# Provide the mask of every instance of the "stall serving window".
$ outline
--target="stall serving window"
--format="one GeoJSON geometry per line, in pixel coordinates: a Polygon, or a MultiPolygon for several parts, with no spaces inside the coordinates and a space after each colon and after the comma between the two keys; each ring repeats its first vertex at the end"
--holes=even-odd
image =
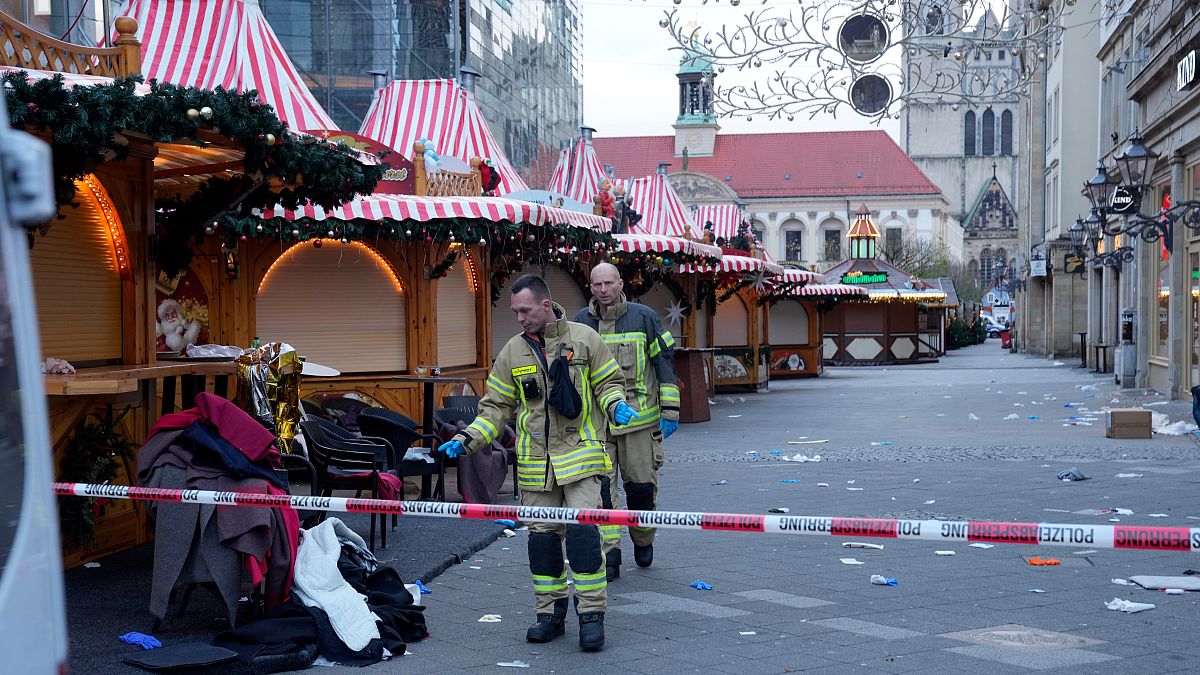
{"type": "Polygon", "coordinates": [[[43,356],[65,359],[77,366],[120,362],[122,351],[122,322],[121,275],[129,266],[122,227],[103,187],[95,178],[90,176],[76,183],[78,206],[63,208],[63,218],[53,221],[47,235],[35,237],[30,256],[43,356]]]}
{"type": "Polygon", "coordinates": [[[466,253],[460,250],[458,259],[446,276],[437,282],[437,335],[438,364],[441,368],[460,366],[475,366],[477,357],[476,332],[476,298],[478,291],[478,271],[473,259],[466,253]]]}
{"type": "Polygon", "coordinates": [[[745,303],[739,295],[734,295],[719,304],[714,318],[713,343],[715,347],[745,347],[749,345],[749,314],[745,303]]]}
{"type": "Polygon", "coordinates": [[[402,371],[406,369],[407,345],[407,300],[403,284],[390,264],[375,250],[360,242],[341,243],[327,239],[320,248],[304,242],[294,245],[277,259],[261,281],[256,300],[256,333],[262,341],[282,341],[290,344],[306,359],[349,373],[402,371]]]}

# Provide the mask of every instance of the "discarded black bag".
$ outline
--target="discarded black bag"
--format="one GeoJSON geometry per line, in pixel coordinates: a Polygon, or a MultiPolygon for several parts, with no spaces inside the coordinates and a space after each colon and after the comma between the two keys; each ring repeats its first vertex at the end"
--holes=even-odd
{"type": "Polygon", "coordinates": [[[549,376],[552,381],[550,394],[547,400],[548,404],[568,419],[575,419],[579,417],[582,411],[582,400],[575,386],[570,377],[570,366],[567,356],[560,354],[554,361],[549,369],[549,376]]]}
{"type": "Polygon", "coordinates": [[[238,655],[235,651],[206,644],[194,643],[181,643],[125,656],[123,661],[152,671],[164,671],[211,666],[235,660],[238,655]]]}

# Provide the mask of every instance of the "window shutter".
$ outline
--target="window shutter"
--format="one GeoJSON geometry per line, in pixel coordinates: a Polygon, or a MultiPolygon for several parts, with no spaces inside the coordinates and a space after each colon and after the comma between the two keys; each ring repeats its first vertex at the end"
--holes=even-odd
{"type": "Polygon", "coordinates": [[[748,329],[749,314],[743,301],[739,296],[735,295],[718,305],[717,311],[714,318],[714,331],[713,342],[715,347],[744,347],[749,346],[748,329]]]}
{"type": "Polygon", "coordinates": [[[378,253],[360,243],[342,244],[326,239],[321,248],[306,244],[295,244],[277,260],[260,285],[256,301],[256,333],[262,341],[278,341],[290,343],[305,359],[349,373],[401,371],[406,369],[406,299],[402,294],[400,283],[378,253]]]}
{"type": "Polygon", "coordinates": [[[43,357],[61,358],[75,363],[99,361],[121,361],[122,333],[121,279],[114,258],[112,242],[102,215],[96,208],[64,208],[65,218],[54,222],[46,236],[36,236],[30,256],[43,357]]]}
{"type": "Polygon", "coordinates": [[[476,365],[476,297],[469,285],[467,263],[463,260],[453,268],[447,276],[437,282],[437,338],[438,366],[444,367],[476,365]]]}
{"type": "Polygon", "coordinates": [[[806,309],[800,302],[793,300],[783,300],[772,306],[770,312],[769,343],[776,346],[789,345],[808,345],[809,329],[809,319],[806,309]]]}

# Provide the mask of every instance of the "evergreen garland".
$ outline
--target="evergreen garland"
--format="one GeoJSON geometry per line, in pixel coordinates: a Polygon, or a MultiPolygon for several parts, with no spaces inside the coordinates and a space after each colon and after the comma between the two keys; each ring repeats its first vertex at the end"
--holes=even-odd
{"type": "Polygon", "coordinates": [[[16,71],[1,76],[13,127],[46,135],[53,149],[55,192],[60,207],[74,203],[75,182],[102,163],[127,156],[128,147],[122,133],[131,132],[144,135],[154,142],[190,142],[202,148],[209,145],[200,132],[218,133],[244,152],[243,171],[234,178],[213,177],[188,196],[176,195],[159,200],[157,256],[167,274],[179,272],[191,258],[192,247],[213,223],[235,222],[256,210],[275,204],[292,210],[307,202],[331,209],[359,194],[371,193],[383,172],[382,165],[364,165],[349,148],[309,136],[293,139],[270,105],[260,102],[255,91],[240,93],[222,89],[208,90],[150,81],[148,94],[138,95],[135,90],[141,76],[119,78],[109,84],[67,87],[61,75],[31,82],[25,73],[16,71]]]}

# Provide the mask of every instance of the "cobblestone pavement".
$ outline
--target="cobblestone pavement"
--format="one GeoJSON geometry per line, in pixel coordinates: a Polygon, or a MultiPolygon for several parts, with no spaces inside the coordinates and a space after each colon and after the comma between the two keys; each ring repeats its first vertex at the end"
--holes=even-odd
{"type": "MultiPolygon", "coordinates": [[[[625,567],[621,579],[609,586],[608,648],[592,655],[578,652],[576,624],[569,618],[567,636],[547,645],[528,645],[523,634],[533,619],[525,533],[500,540],[431,582],[426,602],[431,637],[410,647],[411,653],[374,668],[390,672],[511,672],[498,663],[522,661],[538,672],[602,673],[961,672],[1195,672],[1197,594],[1168,595],[1110,581],[1135,575],[1177,575],[1200,564],[1190,554],[1002,545],[989,549],[911,541],[885,541],[883,550],[844,549],[835,538],[661,530],[653,568],[625,567]],[[1113,597],[1156,604],[1150,611],[1129,615],[1104,608],[1113,597]],[[872,573],[897,578],[896,588],[869,584],[872,573]],[[1025,560],[1053,555],[1059,566],[1034,567],[1025,560]],[[696,579],[712,584],[711,592],[690,587],[696,579]],[[499,614],[501,622],[480,623],[484,614],[499,614]],[[839,561],[851,556],[865,564],[853,567],[839,561]],[[942,546],[954,556],[934,555],[942,546]]],[[[661,474],[663,509],[755,513],[786,506],[792,515],[859,516],[1108,524],[1112,507],[1130,509],[1122,524],[1193,526],[1200,518],[1195,496],[1200,470],[1197,442],[1191,435],[1141,441],[1104,439],[1101,410],[1123,398],[1109,380],[1064,364],[1001,352],[993,343],[953,353],[938,364],[899,368],[834,369],[821,379],[773,383],[769,393],[718,395],[710,423],[687,425],[667,443],[668,461],[661,474]],[[1092,480],[1064,484],[1055,474],[1076,466],[1092,480]],[[781,455],[822,455],[818,463],[783,462],[781,455]]],[[[1181,420],[1185,405],[1154,406],[1181,420]]]]}

